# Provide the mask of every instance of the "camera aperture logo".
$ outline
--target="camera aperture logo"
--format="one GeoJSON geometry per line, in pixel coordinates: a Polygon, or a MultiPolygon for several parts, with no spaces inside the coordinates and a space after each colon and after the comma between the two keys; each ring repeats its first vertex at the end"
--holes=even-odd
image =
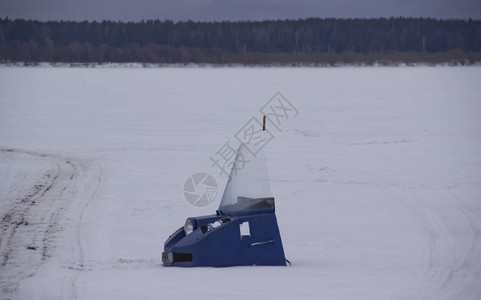
{"type": "Polygon", "coordinates": [[[218,188],[216,180],[210,175],[206,173],[196,173],[189,177],[184,184],[183,194],[187,202],[193,206],[198,207],[205,207],[209,205],[214,201],[216,197],[218,192],[218,188]]]}

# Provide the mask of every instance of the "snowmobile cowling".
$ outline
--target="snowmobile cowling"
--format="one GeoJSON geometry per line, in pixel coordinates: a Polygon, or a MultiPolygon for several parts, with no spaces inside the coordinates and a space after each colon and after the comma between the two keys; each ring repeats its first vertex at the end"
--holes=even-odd
{"type": "Polygon", "coordinates": [[[253,155],[243,143],[239,148],[218,209],[215,215],[196,217],[187,219],[184,227],[178,230],[168,238],[164,245],[162,259],[164,266],[182,266],[186,267],[203,266],[223,267],[230,266],[255,265],[285,266],[286,262],[283,247],[275,213],[275,201],[271,194],[263,150],[253,155]],[[241,164],[246,158],[249,163],[241,164]]]}
{"type": "Polygon", "coordinates": [[[165,243],[162,258],[164,266],[180,266],[187,267],[204,266],[221,267],[241,265],[258,265],[285,266],[286,262],[281,239],[274,210],[273,197],[272,202],[272,207],[256,210],[246,211],[239,214],[224,214],[219,211],[214,215],[190,218],[193,222],[193,231],[186,235],[185,229],[181,228],[171,235],[165,243]]]}

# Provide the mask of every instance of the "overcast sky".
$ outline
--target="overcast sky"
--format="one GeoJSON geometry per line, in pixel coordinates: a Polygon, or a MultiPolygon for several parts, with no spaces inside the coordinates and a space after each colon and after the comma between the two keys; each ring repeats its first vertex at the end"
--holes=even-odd
{"type": "Polygon", "coordinates": [[[407,17],[464,18],[481,19],[481,0],[0,0],[0,17],[19,18],[45,20],[101,20],[105,19],[129,21],[139,21],[143,19],[199,20],[205,21],[218,20],[237,20],[292,19],[312,17],[337,17],[342,18],[365,17],[394,17],[403,16],[407,17]]]}

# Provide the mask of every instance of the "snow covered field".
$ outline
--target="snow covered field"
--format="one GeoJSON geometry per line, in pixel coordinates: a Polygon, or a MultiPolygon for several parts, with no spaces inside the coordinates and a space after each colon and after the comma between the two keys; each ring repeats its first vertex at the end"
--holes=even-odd
{"type": "Polygon", "coordinates": [[[0,67],[0,299],[170,299],[174,298],[279,299],[305,298],[320,299],[481,299],[481,67],[297,68],[164,68],[160,69],[94,68],[34,68],[0,67]],[[253,116],[260,117],[259,110],[278,90],[299,110],[299,116],[290,119],[267,145],[265,151],[286,256],[292,263],[291,267],[170,268],[161,266],[160,258],[166,238],[184,224],[186,217],[215,213],[226,181],[209,159],[253,116]],[[186,179],[196,172],[206,172],[215,177],[220,188],[216,201],[206,209],[190,206],[183,198],[182,189],[186,179]]]}

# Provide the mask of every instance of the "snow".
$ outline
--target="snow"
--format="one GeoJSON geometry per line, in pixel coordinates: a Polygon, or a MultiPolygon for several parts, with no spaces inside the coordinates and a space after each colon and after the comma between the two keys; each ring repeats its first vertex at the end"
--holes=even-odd
{"type": "Polygon", "coordinates": [[[0,74],[0,217],[2,227],[0,249],[0,299],[185,299],[240,298],[391,299],[481,299],[481,101],[481,67],[291,68],[69,68],[1,67],[0,74]],[[290,119],[264,148],[272,192],[276,199],[276,212],[286,255],[292,267],[164,268],[160,261],[164,241],[190,217],[214,213],[220,201],[221,189],[214,204],[204,208],[191,207],[183,198],[183,185],[188,177],[197,172],[211,173],[223,189],[227,178],[211,165],[210,158],[253,116],[260,117],[259,110],[279,90],[299,111],[299,116],[290,119]]]}

